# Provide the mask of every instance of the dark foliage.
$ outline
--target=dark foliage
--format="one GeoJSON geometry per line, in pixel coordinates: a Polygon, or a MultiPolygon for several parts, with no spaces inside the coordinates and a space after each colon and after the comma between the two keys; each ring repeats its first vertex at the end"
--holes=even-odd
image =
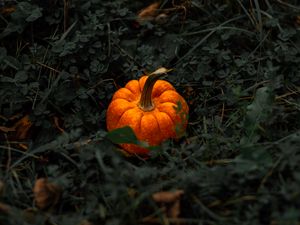
{"type": "MultiPolygon", "coordinates": [[[[71,0],[27,0],[23,1],[4,1],[1,6],[0,23],[0,181],[0,202],[10,206],[9,213],[0,207],[0,224],[56,224],[67,225],[82,224],[87,220],[95,224],[143,224],[143,218],[153,214],[163,218],[158,206],[151,198],[152,194],[160,191],[185,190],[181,200],[180,217],[181,224],[248,224],[295,225],[300,223],[300,25],[300,6],[298,0],[284,1],[253,0],[245,1],[204,1],[200,0],[182,1],[162,0],[161,10],[170,8],[164,21],[150,20],[139,23],[137,17],[138,11],[149,5],[152,1],[111,0],[71,0]],[[137,79],[144,71],[152,71],[161,66],[175,69],[167,78],[186,99],[190,107],[189,122],[185,138],[175,141],[167,141],[158,149],[154,149],[149,159],[123,157],[112,142],[118,137],[107,136],[105,120],[106,109],[116,89],[132,79],[137,79]],[[60,203],[49,212],[38,211],[33,202],[32,188],[38,177],[45,177],[63,188],[60,203]],[[24,132],[24,126],[14,126],[27,115],[31,124],[24,132]]],[[[164,219],[154,223],[167,224],[164,219]]]]}

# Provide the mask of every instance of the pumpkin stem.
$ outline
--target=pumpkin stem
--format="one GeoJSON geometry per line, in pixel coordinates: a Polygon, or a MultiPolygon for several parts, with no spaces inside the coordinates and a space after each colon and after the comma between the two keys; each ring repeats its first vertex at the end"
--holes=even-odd
{"type": "Polygon", "coordinates": [[[168,70],[162,67],[150,74],[149,75],[147,79],[143,88],[140,100],[138,106],[144,111],[149,111],[153,110],[155,106],[154,105],[152,99],[152,92],[154,85],[159,78],[165,75],[168,72],[172,70],[168,70]]]}

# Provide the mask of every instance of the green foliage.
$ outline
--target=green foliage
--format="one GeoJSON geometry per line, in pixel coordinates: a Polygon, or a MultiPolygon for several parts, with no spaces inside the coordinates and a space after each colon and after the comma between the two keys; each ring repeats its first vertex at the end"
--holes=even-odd
{"type": "Polygon", "coordinates": [[[248,107],[247,105],[247,110],[245,118],[245,122],[244,126],[246,130],[245,135],[240,141],[244,144],[252,144],[257,142],[260,136],[258,132],[259,128],[261,125],[261,123],[266,122],[270,116],[272,112],[272,108],[274,100],[274,97],[272,91],[270,87],[262,87],[258,89],[257,88],[256,93],[253,101],[248,107]]]}
{"type": "Polygon", "coordinates": [[[121,0],[106,1],[98,0],[85,1],[81,0],[71,1],[67,13],[64,9],[64,1],[23,0],[10,2],[7,6],[1,3],[0,30],[0,202],[11,206],[10,213],[5,213],[0,206],[0,224],[50,224],[73,225],[88,220],[95,224],[145,224],[142,220],[152,214],[161,219],[160,224],[165,224],[159,206],[151,197],[154,192],[184,189],[179,216],[187,224],[251,224],[294,225],[299,224],[300,156],[300,100],[299,1],[178,1],[164,0],[160,9],[168,9],[166,21],[150,20],[140,24],[137,20],[137,12],[153,2],[121,0]],[[107,107],[118,86],[124,86],[129,80],[138,78],[144,71],[153,71],[161,66],[175,69],[167,78],[186,99],[190,107],[189,122],[185,136],[178,140],[168,140],[158,148],[151,148],[151,155],[147,160],[140,158],[127,158],[117,152],[117,144],[127,142],[142,145],[130,128],[123,128],[110,132],[106,132],[105,115],[107,107]],[[61,198],[54,210],[47,212],[38,211],[33,201],[32,187],[38,177],[47,177],[64,188],[61,198]],[[28,131],[17,123],[28,114],[31,124],[28,131]],[[12,7],[15,12],[3,14],[5,7],[12,7]]]}
{"type": "Polygon", "coordinates": [[[147,144],[142,142],[138,140],[134,132],[131,127],[127,126],[121,128],[115,129],[109,132],[106,136],[110,141],[116,144],[128,143],[138,145],[145,147],[147,147],[147,144]]]}

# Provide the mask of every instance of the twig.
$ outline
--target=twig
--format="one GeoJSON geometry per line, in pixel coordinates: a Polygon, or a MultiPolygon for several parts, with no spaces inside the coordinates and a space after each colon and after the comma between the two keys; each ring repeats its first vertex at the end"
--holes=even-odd
{"type": "Polygon", "coordinates": [[[217,165],[221,165],[219,164],[223,165],[231,163],[235,160],[232,159],[221,159],[217,160],[213,160],[205,161],[204,163],[209,166],[217,165]]]}
{"type": "Polygon", "coordinates": [[[110,24],[108,21],[107,26],[108,32],[107,30],[108,36],[108,53],[107,53],[109,57],[111,54],[111,34],[110,36],[111,32],[110,24]]]}
{"type": "Polygon", "coordinates": [[[133,57],[122,48],[116,43],[115,44],[112,40],[112,45],[116,47],[120,52],[124,54],[137,65],[141,68],[143,68],[142,65],[139,64],[134,58],[135,57],[133,57]]]}
{"type": "Polygon", "coordinates": [[[256,9],[257,16],[258,22],[256,25],[258,26],[258,29],[260,33],[260,39],[262,42],[263,38],[263,35],[262,31],[263,29],[263,25],[261,11],[260,6],[258,0],[254,0],[254,2],[256,9]]]}
{"type": "Polygon", "coordinates": [[[242,9],[243,9],[246,15],[247,15],[251,22],[254,27],[255,27],[256,24],[254,20],[252,15],[251,14],[250,15],[248,11],[240,1],[241,0],[237,0],[237,1],[242,9]]]}
{"type": "Polygon", "coordinates": [[[104,82],[111,81],[113,82],[116,87],[117,87],[117,85],[114,79],[110,78],[106,79],[104,79],[99,81],[95,84],[93,86],[89,87],[89,90],[94,89],[98,86],[104,82]]]}
{"type": "Polygon", "coordinates": [[[69,6],[70,0],[64,0],[64,31],[65,33],[68,27],[69,15],[69,6]]]}
{"type": "Polygon", "coordinates": [[[279,164],[282,158],[281,156],[280,159],[279,157],[275,163],[274,163],[272,167],[264,177],[261,182],[258,188],[257,189],[258,192],[267,181],[269,177],[271,177],[275,169],[279,164]]]}
{"type": "Polygon", "coordinates": [[[193,198],[193,199],[202,209],[205,213],[207,213],[208,216],[217,221],[222,221],[226,219],[226,218],[221,217],[213,212],[201,202],[199,198],[194,195],[193,198]]]}
{"type": "Polygon", "coordinates": [[[43,63],[37,61],[36,64],[37,64],[50,70],[57,73],[61,73],[61,71],[55,69],[43,63]]]}
{"type": "Polygon", "coordinates": [[[208,206],[210,208],[221,206],[226,206],[241,202],[248,201],[253,201],[257,200],[257,197],[254,195],[247,195],[243,196],[230,199],[226,201],[216,200],[210,203],[208,206]]]}
{"type": "Polygon", "coordinates": [[[293,92],[289,92],[282,95],[278,96],[275,97],[275,100],[279,100],[289,96],[292,95],[299,94],[299,92],[297,91],[293,92]]]}
{"type": "Polygon", "coordinates": [[[11,148],[10,144],[8,140],[7,134],[4,134],[8,148],[7,147],[8,152],[8,156],[6,164],[6,170],[8,171],[10,167],[11,163],[11,148]]]}
{"type": "Polygon", "coordinates": [[[285,6],[298,10],[300,10],[300,7],[296,6],[293,5],[283,1],[279,0],[277,0],[277,2],[285,6]]]}
{"type": "Polygon", "coordinates": [[[168,217],[162,218],[165,220],[161,221],[163,220],[159,218],[147,217],[146,217],[141,220],[142,225],[143,224],[162,224],[162,222],[164,222],[163,224],[199,224],[200,221],[198,219],[182,218],[166,218],[168,217]]]}
{"type": "MultiPolygon", "coordinates": [[[[225,105],[223,101],[222,105],[221,116],[221,122],[220,120],[221,124],[222,124],[224,116],[225,109],[225,105]]],[[[224,92],[222,88],[220,88],[221,90],[222,95],[224,95],[224,92]]]]}
{"type": "Polygon", "coordinates": [[[241,202],[246,201],[256,201],[257,199],[258,198],[254,195],[244,195],[246,196],[242,196],[237,198],[231,199],[225,202],[224,205],[224,206],[229,205],[230,205],[241,202]]]}

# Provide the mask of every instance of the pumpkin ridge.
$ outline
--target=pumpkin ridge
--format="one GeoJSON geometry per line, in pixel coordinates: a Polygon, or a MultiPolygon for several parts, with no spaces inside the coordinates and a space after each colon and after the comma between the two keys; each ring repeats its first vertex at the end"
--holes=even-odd
{"type": "Polygon", "coordinates": [[[132,92],[133,91],[128,88],[126,86],[125,88],[130,91],[133,96],[136,96],[136,94],[132,92]]]}
{"type": "Polygon", "coordinates": [[[138,82],[140,93],[142,93],[144,86],[148,76],[145,76],[141,77],[138,81],[138,82]],[[143,81],[143,85],[142,87],[142,83],[143,81]],[[143,80],[146,79],[145,81],[143,80]]]}
{"type": "MultiPolygon", "coordinates": [[[[136,130],[134,130],[135,135],[139,134],[141,130],[141,123],[138,123],[138,127],[137,125],[136,130]]],[[[143,116],[145,115],[143,113],[139,114],[141,115],[139,119],[139,121],[141,121],[143,116]]]]}
{"type": "Polygon", "coordinates": [[[176,121],[172,119],[172,116],[169,116],[171,115],[164,111],[158,111],[165,114],[169,117],[173,124],[175,122],[176,121]]]}
{"type": "MultiPolygon", "coordinates": [[[[170,100],[168,99],[164,101],[163,102],[160,98],[161,98],[161,95],[165,94],[167,92],[171,91],[172,92],[176,92],[174,93],[178,94],[175,90],[169,89],[171,90],[166,90],[163,92],[157,97],[154,97],[156,98],[154,99],[159,98],[159,102],[161,104],[170,102],[170,100]]],[[[173,103],[172,101],[171,103],[173,103]]]]}
{"type": "Polygon", "coordinates": [[[139,81],[137,80],[132,80],[128,82],[125,86],[125,88],[131,91],[133,95],[134,94],[135,95],[140,94],[139,81]],[[137,91],[137,93],[136,93],[133,91],[137,91]],[[138,86],[138,88],[135,87],[138,86]]]}
{"type": "Polygon", "coordinates": [[[165,92],[160,93],[158,96],[153,97],[153,100],[159,98],[160,98],[160,96],[165,92]]]}
{"type": "Polygon", "coordinates": [[[158,121],[158,119],[156,115],[157,114],[153,114],[154,117],[157,123],[160,135],[162,133],[160,125],[158,121]]]}
{"type": "MultiPolygon", "coordinates": [[[[160,133],[160,127],[158,122],[157,119],[153,113],[145,113],[147,114],[143,114],[143,116],[141,118],[140,129],[143,130],[142,128],[142,124],[146,125],[146,129],[144,125],[144,130],[148,130],[147,128],[150,123],[146,122],[148,123],[142,123],[144,117],[146,121],[147,121],[145,117],[148,116],[148,117],[150,116],[156,121],[157,127],[159,130],[160,133]]],[[[151,145],[151,142],[152,136],[158,136],[157,131],[150,129],[152,131],[154,132],[149,133],[151,132],[147,133],[151,136],[144,136],[144,138],[140,140],[144,141],[148,142],[147,143],[151,145]]],[[[153,121],[152,125],[154,123],[153,121]]]]}
{"type": "MultiPolygon", "coordinates": [[[[176,108],[177,104],[174,104],[176,103],[166,101],[167,102],[160,102],[160,105],[168,104],[172,104],[174,108],[175,106],[176,108]]],[[[175,110],[176,109],[174,109],[174,110],[175,110]]]]}
{"type": "Polygon", "coordinates": [[[123,97],[119,97],[114,100],[121,99],[122,99],[130,103],[131,103],[135,101],[137,100],[135,99],[131,101],[123,97]]]}
{"type": "Polygon", "coordinates": [[[124,114],[130,110],[134,109],[135,107],[134,106],[132,107],[127,109],[123,112],[122,113],[118,119],[117,122],[118,120],[117,124],[117,128],[119,126],[119,122],[124,114]]]}
{"type": "MultiPolygon", "coordinates": [[[[167,91],[175,91],[176,93],[176,90],[170,87],[167,87],[172,89],[167,89],[163,91],[157,96],[156,96],[152,99],[160,98],[161,95],[167,91]]],[[[154,86],[154,89],[158,88],[160,87],[154,86]]],[[[159,79],[158,81],[160,81],[159,79]]],[[[154,90],[152,91],[154,92],[154,90]]]]}

